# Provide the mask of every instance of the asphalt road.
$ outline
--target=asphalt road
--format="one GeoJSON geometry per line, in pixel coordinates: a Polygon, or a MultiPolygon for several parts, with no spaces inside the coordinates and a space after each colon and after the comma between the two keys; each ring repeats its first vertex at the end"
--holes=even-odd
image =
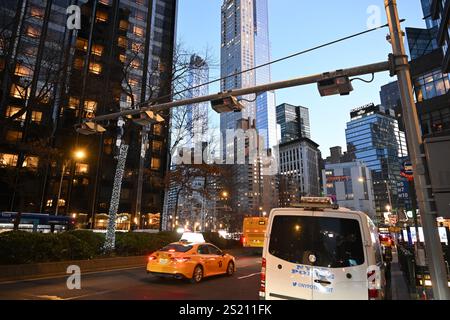
{"type": "Polygon", "coordinates": [[[24,281],[0,284],[0,300],[259,300],[258,295],[261,265],[261,258],[250,256],[237,257],[237,271],[232,277],[220,276],[205,279],[199,284],[195,285],[183,280],[161,279],[146,274],[145,267],[114,271],[87,274],[81,275],[81,290],[69,290],[66,285],[67,277],[63,277],[31,281],[24,281]]]}

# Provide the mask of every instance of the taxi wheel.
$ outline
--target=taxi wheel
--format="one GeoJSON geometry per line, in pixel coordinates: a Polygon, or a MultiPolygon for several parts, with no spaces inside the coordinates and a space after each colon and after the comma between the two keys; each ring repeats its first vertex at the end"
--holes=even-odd
{"type": "Polygon", "coordinates": [[[232,276],[234,274],[235,268],[234,264],[231,260],[228,264],[227,269],[227,273],[226,271],[227,276],[232,276]]]}
{"type": "Polygon", "coordinates": [[[195,284],[201,282],[201,281],[203,278],[203,268],[199,265],[197,265],[194,270],[193,275],[193,276],[190,280],[191,283],[195,284]]]}

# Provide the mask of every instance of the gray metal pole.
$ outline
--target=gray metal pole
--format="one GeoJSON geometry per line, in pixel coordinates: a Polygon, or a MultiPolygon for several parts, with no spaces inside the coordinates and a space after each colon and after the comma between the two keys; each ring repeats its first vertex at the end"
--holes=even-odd
{"type": "Polygon", "coordinates": [[[417,197],[424,231],[425,243],[428,263],[433,286],[433,290],[434,298],[438,300],[450,300],[450,294],[448,286],[447,272],[437,226],[436,214],[431,210],[427,192],[426,174],[424,160],[421,150],[423,142],[422,135],[412,89],[413,88],[408,61],[405,50],[403,39],[403,33],[401,29],[398,14],[396,0],[385,0],[385,6],[390,32],[393,54],[397,57],[396,70],[401,97],[402,108],[405,119],[405,124],[408,141],[409,151],[413,166],[417,197]]]}
{"type": "Polygon", "coordinates": [[[347,69],[339,70],[318,74],[272,83],[247,88],[232,90],[215,94],[172,102],[159,104],[134,110],[128,110],[96,117],[90,120],[94,122],[117,119],[120,116],[135,115],[145,111],[154,111],[167,110],[171,108],[205,102],[222,98],[225,96],[231,95],[236,97],[263,92],[292,87],[311,84],[314,84],[325,79],[341,76],[346,76],[350,77],[376,73],[390,70],[391,65],[388,61],[367,65],[359,66],[347,69]]]}

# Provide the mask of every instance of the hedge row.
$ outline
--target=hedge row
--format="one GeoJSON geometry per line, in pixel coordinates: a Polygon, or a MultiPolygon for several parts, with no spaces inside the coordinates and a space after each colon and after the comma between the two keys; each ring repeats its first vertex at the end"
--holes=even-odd
{"type": "MultiPolygon", "coordinates": [[[[71,260],[80,260],[91,259],[103,256],[103,246],[105,238],[104,234],[100,234],[85,230],[78,230],[57,234],[47,234],[23,232],[6,232],[0,234],[0,264],[22,264],[44,262],[51,262],[71,260]]],[[[132,233],[116,233],[116,249],[113,254],[117,256],[135,256],[146,255],[157,250],[170,243],[178,241],[180,237],[179,235],[171,232],[162,232],[155,234],[130,232],[132,233]]],[[[229,249],[239,247],[239,241],[222,239],[217,233],[205,233],[204,236],[206,241],[214,244],[222,249],[229,249]]]]}

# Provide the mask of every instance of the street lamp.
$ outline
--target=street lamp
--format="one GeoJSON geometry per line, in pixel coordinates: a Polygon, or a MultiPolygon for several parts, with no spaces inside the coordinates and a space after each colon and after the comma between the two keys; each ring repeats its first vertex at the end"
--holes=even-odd
{"type": "MultiPolygon", "coordinates": [[[[65,174],[66,169],[69,164],[71,160],[72,159],[68,159],[70,160],[64,161],[62,168],[60,181],[59,186],[57,201],[56,205],[55,216],[57,216],[59,211],[59,206],[61,198],[62,186],[63,181],[65,174]]],[[[78,149],[73,152],[72,157],[74,160],[78,160],[78,161],[82,160],[86,158],[86,153],[84,150],[78,149]]]]}

